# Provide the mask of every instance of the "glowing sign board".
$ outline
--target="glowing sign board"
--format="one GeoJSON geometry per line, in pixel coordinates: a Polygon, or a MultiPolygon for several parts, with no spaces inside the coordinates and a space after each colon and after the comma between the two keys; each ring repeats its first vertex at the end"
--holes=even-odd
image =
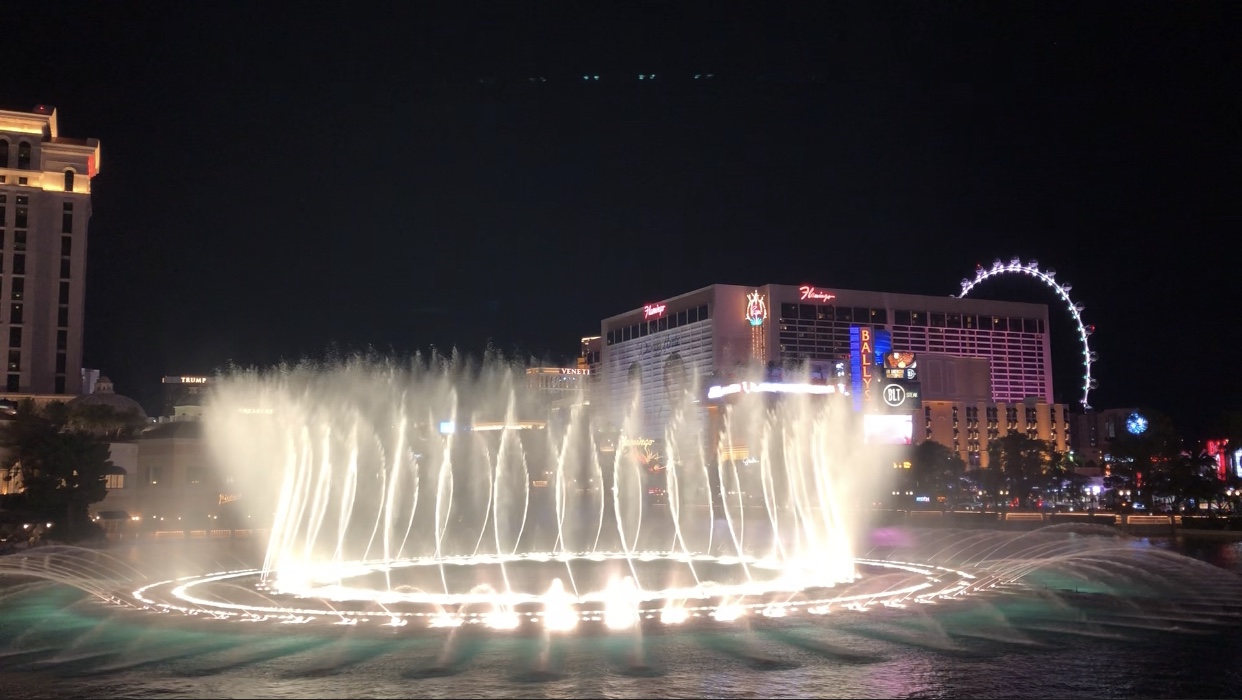
{"type": "Polygon", "coordinates": [[[906,382],[902,380],[876,380],[879,387],[879,396],[886,408],[891,411],[905,411],[917,409],[922,407],[921,398],[921,385],[917,382],[906,382]]]}
{"type": "Polygon", "coordinates": [[[862,410],[863,406],[871,403],[872,399],[871,391],[874,379],[873,372],[875,361],[875,342],[872,328],[868,326],[859,326],[855,325],[850,327],[850,341],[851,383],[855,410],[862,410]]]}
{"type": "Polygon", "coordinates": [[[843,386],[824,385],[800,383],[764,382],[751,382],[746,381],[727,385],[718,385],[708,388],[707,398],[712,400],[739,393],[775,393],[824,395],[840,393],[844,393],[843,386]]]}
{"type": "Polygon", "coordinates": [[[891,352],[892,348],[892,342],[891,333],[886,329],[881,328],[874,331],[874,363],[877,368],[882,367],[884,360],[884,356],[891,352]]]}
{"type": "Polygon", "coordinates": [[[917,379],[917,358],[914,352],[888,352],[883,359],[884,375],[886,379],[913,380],[917,379]]]}
{"type": "Polygon", "coordinates": [[[863,419],[864,443],[871,445],[907,445],[912,444],[913,429],[913,416],[909,414],[864,414],[863,419]]]}
{"type": "Polygon", "coordinates": [[[644,319],[657,318],[663,315],[666,310],[666,304],[661,303],[657,304],[648,304],[643,307],[644,319]]]}
{"type": "Polygon", "coordinates": [[[799,289],[801,295],[800,300],[806,300],[827,302],[837,297],[831,293],[820,290],[813,286],[803,285],[799,289]]]}
{"type": "Polygon", "coordinates": [[[751,326],[761,326],[768,317],[768,310],[763,296],[757,290],[747,296],[747,302],[745,318],[751,326]]]}

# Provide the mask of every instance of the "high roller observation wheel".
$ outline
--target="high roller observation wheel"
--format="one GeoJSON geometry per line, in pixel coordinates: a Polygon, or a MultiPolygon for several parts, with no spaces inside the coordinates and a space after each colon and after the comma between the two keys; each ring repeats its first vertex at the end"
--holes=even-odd
{"type": "Polygon", "coordinates": [[[1050,287],[1067,306],[1077,327],[1083,347],[1083,359],[1084,375],[1081,389],[1083,393],[1080,403],[1084,409],[1089,410],[1089,394],[1098,384],[1092,376],[1092,366],[1099,358],[1090,346],[1089,339],[1096,327],[1091,324],[1084,324],[1081,314],[1084,308],[1083,304],[1074,302],[1069,294],[1073,286],[1067,283],[1059,283],[1054,279],[1056,273],[1054,269],[1040,270],[1037,261],[1032,260],[1025,264],[1015,256],[1007,265],[997,258],[989,269],[979,264],[976,268],[976,274],[973,280],[965,278],[961,280],[961,293],[953,296],[964,298],[975,287],[986,280],[1003,275],[1017,274],[1035,278],[1050,287]]]}

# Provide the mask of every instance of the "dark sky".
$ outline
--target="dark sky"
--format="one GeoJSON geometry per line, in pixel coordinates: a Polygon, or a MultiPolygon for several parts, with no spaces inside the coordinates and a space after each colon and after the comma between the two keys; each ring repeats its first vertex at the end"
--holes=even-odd
{"type": "MultiPolygon", "coordinates": [[[[1237,262],[1239,141],[1237,16],[1228,3],[889,3],[781,5],[729,3],[452,3],[446,11],[424,3],[257,3],[39,3],[6,7],[0,107],[58,106],[62,134],[103,141],[89,254],[86,361],[153,410],[160,376],[322,354],[330,345],[405,353],[432,345],[478,351],[489,338],[502,349],[569,357],[606,316],[710,283],[782,283],[948,295],[979,261],[1034,257],[1073,284],[1100,356],[1095,407],[1153,405],[1191,428],[1240,403],[1237,373],[1218,375],[1242,343],[1231,280],[1237,262]]],[[[1080,370],[1064,309],[1051,307],[1057,398],[1073,403],[1080,370]]],[[[989,283],[980,295],[1053,304],[1052,294],[1032,285],[989,283]]]]}

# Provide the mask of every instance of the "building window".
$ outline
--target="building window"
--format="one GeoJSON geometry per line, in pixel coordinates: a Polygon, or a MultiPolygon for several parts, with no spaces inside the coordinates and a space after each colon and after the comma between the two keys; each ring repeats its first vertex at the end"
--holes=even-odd
{"type": "Polygon", "coordinates": [[[58,310],[58,326],[64,327],[69,325],[68,320],[68,307],[60,307],[58,310]]]}
{"type": "Polygon", "coordinates": [[[21,304],[15,303],[11,305],[10,314],[10,323],[15,324],[19,324],[23,323],[23,305],[21,304]]]}
{"type": "Polygon", "coordinates": [[[9,160],[9,142],[6,140],[0,139],[0,168],[7,168],[9,160]]]}
{"type": "Polygon", "coordinates": [[[32,152],[31,145],[27,142],[21,142],[18,147],[17,169],[26,170],[30,169],[30,164],[32,152]]]}
{"type": "MultiPolygon", "coordinates": [[[[56,350],[67,350],[67,330],[62,329],[57,331],[57,343],[56,350]]],[[[17,329],[13,329],[20,331],[20,327],[17,329]]]]}
{"type": "Polygon", "coordinates": [[[67,192],[73,192],[74,188],[74,173],[71,169],[64,172],[64,190],[67,192]]]}
{"type": "MultiPolygon", "coordinates": [[[[66,356],[65,352],[58,352],[56,356],[55,367],[55,372],[63,375],[66,371],[66,356]]],[[[10,355],[11,357],[14,351],[10,351],[10,355]]]]}
{"type": "Polygon", "coordinates": [[[16,251],[25,251],[27,244],[27,231],[14,231],[14,242],[13,249],[16,251]]]}
{"type": "Polygon", "coordinates": [[[22,300],[24,293],[24,277],[13,277],[11,285],[11,300],[18,301],[22,300]]]}
{"type": "Polygon", "coordinates": [[[64,256],[70,256],[72,249],[72,238],[69,236],[62,236],[61,255],[64,256]]]}
{"type": "Polygon", "coordinates": [[[20,348],[22,341],[22,328],[18,327],[10,328],[9,346],[13,348],[20,348]]]}
{"type": "Polygon", "coordinates": [[[20,253],[13,255],[13,262],[12,273],[18,275],[25,275],[25,255],[20,253]]]}
{"type": "Polygon", "coordinates": [[[15,227],[24,229],[28,227],[28,210],[27,206],[22,205],[20,201],[23,198],[18,198],[19,200],[15,215],[15,227]]]}
{"type": "Polygon", "coordinates": [[[54,393],[59,394],[65,394],[66,385],[65,376],[61,375],[55,376],[54,385],[54,393]]]}
{"type": "Polygon", "coordinates": [[[117,490],[124,489],[125,485],[125,474],[109,474],[105,476],[105,485],[107,490],[117,490]]]}
{"type": "Polygon", "coordinates": [[[20,371],[21,367],[21,354],[20,350],[10,350],[8,358],[8,369],[11,371],[20,371]]]}
{"type": "Polygon", "coordinates": [[[6,389],[8,392],[15,393],[20,391],[20,374],[8,374],[6,389]]]}
{"type": "Polygon", "coordinates": [[[64,212],[62,215],[62,233],[69,234],[73,233],[73,216],[72,212],[64,212]]]}
{"type": "Polygon", "coordinates": [[[149,471],[149,485],[157,485],[162,477],[162,467],[151,467],[149,471]]]}
{"type": "Polygon", "coordinates": [[[68,279],[71,275],[70,276],[71,261],[66,258],[62,258],[60,266],[60,275],[61,279],[68,279]]]}
{"type": "Polygon", "coordinates": [[[60,304],[69,304],[69,282],[60,282],[60,300],[55,303],[60,304]]]}

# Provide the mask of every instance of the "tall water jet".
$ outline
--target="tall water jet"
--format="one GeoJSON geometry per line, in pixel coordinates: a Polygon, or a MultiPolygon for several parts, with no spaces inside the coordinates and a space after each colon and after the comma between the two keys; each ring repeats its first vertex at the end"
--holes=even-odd
{"type": "Polygon", "coordinates": [[[475,365],[454,357],[402,366],[360,359],[333,365],[236,372],[219,380],[206,408],[206,436],[217,457],[271,525],[264,570],[270,592],[339,601],[375,600],[399,618],[402,605],[447,610],[479,603],[502,613],[506,627],[519,606],[565,595],[569,606],[605,602],[611,581],[626,581],[626,598],[635,601],[728,599],[766,607],[772,599],[852,580],[857,574],[851,546],[853,521],[846,502],[859,496],[858,484],[875,481],[854,435],[848,404],[833,397],[739,393],[727,402],[708,403],[693,383],[671,403],[661,434],[650,435],[640,395],[627,396],[615,429],[581,395],[567,407],[555,407],[522,381],[522,368],[492,358],[475,365]]]}

